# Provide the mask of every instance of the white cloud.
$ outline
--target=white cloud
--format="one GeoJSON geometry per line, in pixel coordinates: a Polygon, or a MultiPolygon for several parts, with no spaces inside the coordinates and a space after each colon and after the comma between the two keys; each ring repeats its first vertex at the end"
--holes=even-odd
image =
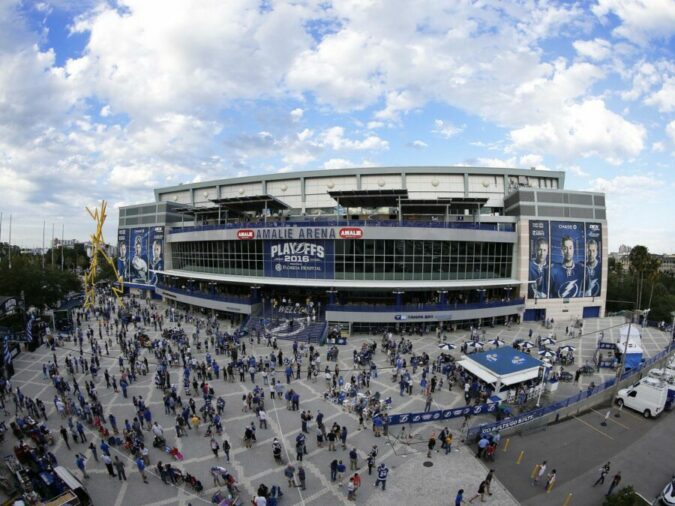
{"type": "Polygon", "coordinates": [[[611,49],[611,45],[607,40],[596,38],[597,39],[584,41],[580,40],[574,42],[573,45],[575,49],[580,56],[583,56],[595,61],[601,61],[605,59],[610,55],[611,49]]]}
{"type": "Polygon", "coordinates": [[[663,113],[675,111],[675,76],[670,76],[665,81],[661,89],[655,92],[645,99],[645,104],[649,105],[656,106],[659,111],[663,113]]]}
{"type": "Polygon", "coordinates": [[[579,177],[588,177],[589,173],[583,170],[580,166],[576,165],[571,165],[564,167],[564,169],[573,174],[579,177]]]}
{"type": "Polygon", "coordinates": [[[367,124],[367,128],[370,129],[375,129],[382,128],[384,125],[384,123],[380,121],[369,121],[367,124]]]}
{"type": "Polygon", "coordinates": [[[337,151],[342,150],[387,150],[389,146],[388,142],[375,135],[371,135],[362,140],[349,139],[344,136],[344,127],[335,126],[324,131],[320,136],[320,141],[322,145],[337,151]]]}
{"type": "Polygon", "coordinates": [[[675,120],[672,120],[666,127],[666,134],[670,137],[671,141],[671,142],[675,143],[675,120]]]}
{"type": "Polygon", "coordinates": [[[332,170],[344,168],[355,167],[354,163],[348,160],[339,158],[332,158],[323,163],[323,168],[328,170],[332,170]]]}
{"type": "Polygon", "coordinates": [[[659,39],[668,40],[675,32],[675,3],[671,0],[598,0],[597,4],[591,8],[594,14],[604,21],[611,13],[620,19],[621,24],[613,30],[613,34],[618,37],[623,37],[639,44],[646,44],[649,40],[659,39]]]}
{"type": "Polygon", "coordinates": [[[596,191],[611,194],[634,195],[643,195],[648,192],[660,189],[664,185],[655,177],[651,176],[639,175],[625,176],[621,175],[610,179],[600,177],[596,178],[591,181],[591,191],[596,191]]]}
{"type": "Polygon", "coordinates": [[[304,110],[300,108],[296,108],[292,110],[290,114],[293,121],[296,122],[303,118],[304,110]]]}
{"type": "Polygon", "coordinates": [[[659,142],[654,142],[652,145],[652,152],[658,153],[660,152],[664,152],[665,150],[665,145],[663,142],[657,141],[659,142]]]}
{"type": "Polygon", "coordinates": [[[108,105],[105,106],[101,108],[99,113],[101,117],[107,117],[111,115],[111,107],[108,105]]]}
{"type": "Polygon", "coordinates": [[[415,140],[410,143],[407,145],[413,148],[421,150],[421,149],[425,149],[429,146],[428,145],[427,143],[421,140],[415,140]]]}
{"type": "Polygon", "coordinates": [[[437,118],[434,122],[434,128],[431,132],[448,139],[462,132],[464,128],[455,126],[451,122],[442,120],[437,118]]]}
{"type": "Polygon", "coordinates": [[[612,163],[619,163],[622,157],[635,157],[642,151],[646,135],[645,127],[627,121],[617,114],[607,109],[603,101],[598,99],[592,99],[569,107],[558,115],[551,115],[548,120],[541,123],[527,125],[511,132],[511,138],[516,148],[552,153],[564,160],[577,156],[588,157],[594,155],[601,156],[612,163]]]}

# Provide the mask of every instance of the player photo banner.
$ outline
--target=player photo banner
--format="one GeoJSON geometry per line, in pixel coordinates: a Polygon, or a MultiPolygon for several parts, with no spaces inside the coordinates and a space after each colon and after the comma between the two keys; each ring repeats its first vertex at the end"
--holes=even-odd
{"type": "Polygon", "coordinates": [[[149,228],[139,228],[130,230],[130,249],[129,256],[130,260],[129,265],[130,269],[129,282],[139,284],[149,284],[149,265],[148,261],[149,241],[149,228]]]}
{"type": "Polygon", "coordinates": [[[599,223],[586,223],[585,238],[586,256],[584,264],[585,268],[585,280],[584,295],[587,297],[599,297],[601,293],[602,259],[602,245],[601,241],[602,235],[602,225],[599,223]]]}
{"type": "Polygon", "coordinates": [[[548,298],[549,291],[550,259],[549,221],[531,220],[529,223],[529,246],[530,256],[529,260],[528,297],[533,299],[548,298]]]}
{"type": "Polygon", "coordinates": [[[157,283],[157,271],[162,271],[164,268],[163,262],[164,258],[164,227],[154,227],[150,229],[149,236],[149,241],[150,245],[149,250],[149,284],[155,286],[157,283]]]}
{"type": "Polygon", "coordinates": [[[585,268],[585,228],[583,223],[575,222],[550,222],[550,252],[551,264],[549,294],[549,298],[575,298],[584,296],[585,268]]]}
{"type": "Polygon", "coordinates": [[[129,255],[130,251],[129,240],[129,229],[118,229],[118,253],[116,263],[118,272],[125,282],[129,280],[129,255]]]}

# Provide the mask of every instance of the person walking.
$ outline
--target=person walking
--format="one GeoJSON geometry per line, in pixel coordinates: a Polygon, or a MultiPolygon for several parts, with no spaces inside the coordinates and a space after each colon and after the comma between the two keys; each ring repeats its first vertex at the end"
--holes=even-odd
{"type": "Polygon", "coordinates": [[[148,484],[147,475],[146,477],[145,468],[145,463],[142,457],[140,456],[136,458],[136,464],[139,472],[145,484],[148,484]]]}
{"type": "Polygon", "coordinates": [[[349,453],[350,461],[350,470],[357,470],[358,468],[358,454],[356,448],[352,448],[349,453]]]}
{"type": "Polygon", "coordinates": [[[291,488],[296,486],[294,476],[295,478],[295,467],[289,462],[287,466],[284,471],[284,474],[288,480],[288,486],[291,488]]]}
{"type": "Polygon", "coordinates": [[[338,463],[337,459],[334,459],[330,464],[331,478],[331,482],[335,482],[337,478],[337,469],[338,463]]]}
{"type": "Polygon", "coordinates": [[[537,464],[534,469],[532,475],[532,481],[531,485],[534,486],[538,483],[541,478],[545,475],[547,467],[547,462],[545,459],[541,464],[537,464]]]}
{"type": "Polygon", "coordinates": [[[89,476],[86,471],[86,460],[82,455],[78,453],[75,460],[76,465],[78,468],[82,473],[84,479],[88,479],[90,477],[89,476]]]}
{"type": "Polygon", "coordinates": [[[227,462],[230,462],[230,453],[231,447],[228,440],[224,438],[223,442],[222,447],[224,453],[226,457],[227,462]]]}
{"type": "Polygon", "coordinates": [[[611,483],[608,491],[605,497],[609,497],[612,493],[614,489],[618,486],[621,480],[621,473],[620,471],[615,474],[611,483]]]}
{"type": "Polygon", "coordinates": [[[347,486],[347,499],[350,501],[355,501],[355,487],[353,477],[350,477],[349,482],[347,486]]]}
{"type": "Polygon", "coordinates": [[[484,498],[487,486],[486,482],[483,480],[480,484],[477,492],[468,502],[472,504],[474,500],[480,497],[481,501],[482,502],[486,502],[484,498]]]}
{"type": "Polygon", "coordinates": [[[610,464],[609,460],[606,464],[599,469],[600,473],[600,475],[593,485],[593,487],[594,487],[600,484],[604,484],[606,475],[609,473],[610,469],[610,464]]]}
{"type": "Polygon", "coordinates": [[[97,450],[93,442],[90,442],[89,449],[91,452],[95,461],[98,462],[97,450]]]}
{"type": "Polygon", "coordinates": [[[306,473],[304,468],[301,463],[299,464],[298,465],[298,471],[299,487],[303,492],[306,488],[306,473]]]}
{"type": "Polygon", "coordinates": [[[102,455],[102,459],[104,464],[105,465],[110,477],[116,477],[113,466],[113,462],[109,455],[102,455]]]}
{"type": "Polygon", "coordinates": [[[381,482],[382,486],[382,491],[385,491],[386,487],[386,482],[388,475],[389,470],[383,462],[378,466],[377,473],[377,478],[375,484],[376,488],[381,482]]]}
{"type": "Polygon", "coordinates": [[[114,465],[117,472],[118,477],[120,481],[124,480],[125,481],[127,480],[125,470],[125,466],[124,462],[120,460],[118,456],[115,456],[114,461],[114,465]]]}
{"type": "Polygon", "coordinates": [[[490,469],[490,470],[486,477],[484,481],[486,482],[486,491],[490,497],[493,495],[490,490],[491,482],[494,475],[495,471],[494,469],[490,469]]]}
{"type": "Polygon", "coordinates": [[[346,467],[342,460],[339,460],[337,467],[337,473],[338,485],[341,486],[344,484],[344,476],[346,471],[346,467]]]}
{"type": "Polygon", "coordinates": [[[467,503],[464,500],[464,489],[459,489],[455,498],[455,506],[460,506],[467,503]]]}
{"type": "Polygon", "coordinates": [[[60,432],[66,445],[69,450],[71,450],[68,439],[68,433],[67,429],[63,426],[60,427],[60,432]]]}
{"type": "Polygon", "coordinates": [[[554,469],[548,474],[546,483],[544,488],[548,491],[553,487],[557,478],[557,473],[556,469],[554,469]]]}
{"type": "Polygon", "coordinates": [[[427,458],[431,458],[432,451],[434,450],[436,443],[436,439],[435,432],[432,432],[431,436],[428,442],[428,447],[427,458]]]}
{"type": "Polygon", "coordinates": [[[343,425],[341,429],[340,435],[340,439],[342,444],[342,450],[346,450],[347,449],[346,444],[348,433],[346,426],[343,425]]]}
{"type": "Polygon", "coordinates": [[[217,441],[212,437],[210,441],[210,445],[211,449],[214,454],[215,458],[218,458],[218,454],[220,447],[217,441]]]}

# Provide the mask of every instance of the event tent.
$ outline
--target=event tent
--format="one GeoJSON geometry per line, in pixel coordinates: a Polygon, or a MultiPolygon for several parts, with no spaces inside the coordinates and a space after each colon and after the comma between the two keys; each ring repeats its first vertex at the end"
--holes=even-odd
{"type": "Polygon", "coordinates": [[[463,368],[487,383],[495,385],[495,391],[499,392],[502,385],[509,386],[539,377],[539,368],[543,365],[542,361],[538,360],[527,354],[510,347],[503,347],[492,350],[468,355],[457,363],[463,368]]]}
{"type": "Polygon", "coordinates": [[[643,356],[643,350],[641,346],[641,337],[640,330],[637,325],[626,325],[620,328],[620,336],[616,346],[617,351],[621,354],[626,353],[624,365],[625,369],[633,369],[639,367],[643,356]]]}

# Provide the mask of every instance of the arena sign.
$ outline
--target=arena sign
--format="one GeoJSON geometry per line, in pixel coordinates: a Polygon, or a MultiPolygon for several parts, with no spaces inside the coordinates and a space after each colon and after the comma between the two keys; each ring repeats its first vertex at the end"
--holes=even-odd
{"type": "Polygon", "coordinates": [[[364,235],[364,229],[357,227],[303,227],[286,226],[281,227],[250,229],[239,229],[236,233],[236,238],[240,240],[276,240],[280,239],[293,240],[323,240],[346,239],[362,239],[364,235]]]}
{"type": "Polygon", "coordinates": [[[487,403],[475,406],[468,406],[445,410],[440,410],[428,412],[424,412],[397,414],[390,415],[389,420],[389,425],[408,424],[412,424],[452,419],[452,418],[463,417],[467,415],[472,416],[482,414],[495,413],[499,403],[487,403]]]}
{"type": "Polygon", "coordinates": [[[284,241],[266,240],[264,244],[264,276],[275,277],[321,279],[332,279],[334,274],[333,240],[319,241],[284,241]]]}

